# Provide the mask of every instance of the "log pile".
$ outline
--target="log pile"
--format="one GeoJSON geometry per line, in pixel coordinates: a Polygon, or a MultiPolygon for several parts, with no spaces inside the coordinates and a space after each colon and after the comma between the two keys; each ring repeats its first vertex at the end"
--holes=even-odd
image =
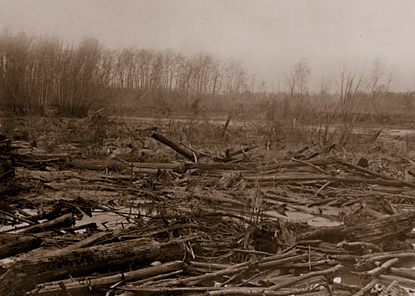
{"type": "Polygon", "coordinates": [[[358,165],[327,147],[316,152],[306,148],[285,154],[284,158],[268,162],[260,158],[247,156],[257,147],[249,146],[233,151],[228,150],[220,156],[194,150],[152,130],[149,136],[185,158],[169,163],[150,163],[129,161],[119,156],[91,160],[72,153],[40,153],[18,144],[3,144],[0,157],[0,178],[2,194],[0,216],[3,225],[0,229],[0,295],[143,295],[358,295],[386,295],[408,293],[408,288],[415,288],[415,273],[403,264],[415,259],[415,251],[407,239],[413,227],[414,219],[415,182],[368,168],[364,161],[358,165]],[[338,281],[349,276],[357,276],[355,283],[338,281]]]}

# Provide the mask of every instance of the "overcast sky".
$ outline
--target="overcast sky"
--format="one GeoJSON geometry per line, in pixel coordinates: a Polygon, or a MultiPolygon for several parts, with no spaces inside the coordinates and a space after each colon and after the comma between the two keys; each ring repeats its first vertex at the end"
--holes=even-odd
{"type": "Polygon", "coordinates": [[[249,70],[258,72],[258,77],[276,81],[300,59],[306,59],[312,68],[312,85],[316,87],[322,76],[338,76],[340,63],[347,64],[349,68],[364,67],[369,71],[375,59],[380,58],[384,67],[385,76],[393,73],[392,88],[406,91],[415,89],[415,0],[409,0],[206,0],[35,0],[0,0],[0,27],[37,34],[54,35],[67,42],[78,41],[84,37],[96,37],[108,48],[135,47],[162,50],[169,48],[187,55],[203,51],[226,59],[230,58],[240,60],[249,70]]]}

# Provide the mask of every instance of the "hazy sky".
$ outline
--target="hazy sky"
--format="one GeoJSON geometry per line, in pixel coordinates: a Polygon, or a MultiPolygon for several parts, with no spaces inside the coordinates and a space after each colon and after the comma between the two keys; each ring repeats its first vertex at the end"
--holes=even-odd
{"type": "Polygon", "coordinates": [[[242,61],[247,68],[258,73],[258,77],[271,81],[280,79],[299,59],[306,59],[312,68],[312,85],[316,86],[323,76],[332,77],[338,75],[340,63],[347,64],[349,68],[362,67],[369,71],[375,59],[380,58],[384,66],[385,77],[393,72],[392,85],[394,89],[415,90],[415,0],[407,0],[229,0],[44,0],[0,0],[0,28],[7,27],[13,30],[22,30],[35,34],[54,35],[69,42],[78,41],[84,37],[96,37],[108,48],[128,47],[132,46],[162,50],[169,48],[185,54],[191,54],[203,51],[217,55],[224,59],[230,58],[242,61]]]}

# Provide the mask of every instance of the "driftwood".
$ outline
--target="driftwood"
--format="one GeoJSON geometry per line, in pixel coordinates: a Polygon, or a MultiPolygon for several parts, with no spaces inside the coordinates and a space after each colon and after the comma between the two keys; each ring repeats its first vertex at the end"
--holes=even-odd
{"type": "MultiPolygon", "coordinates": [[[[275,296],[298,295],[304,294],[307,295],[312,295],[312,291],[318,291],[320,287],[313,287],[293,289],[286,289],[283,291],[268,291],[264,288],[255,288],[246,287],[242,288],[227,288],[226,290],[222,290],[210,291],[206,294],[211,296],[234,295],[251,295],[255,296],[256,295],[260,296],[262,295],[275,296]]],[[[320,293],[322,293],[320,289],[320,293]]]]}
{"type": "Polygon", "coordinates": [[[304,274],[300,276],[288,279],[282,282],[272,286],[267,290],[271,291],[275,291],[282,288],[290,286],[295,283],[311,277],[313,277],[321,275],[326,275],[331,274],[343,268],[343,266],[339,264],[331,268],[321,271],[317,271],[304,274]]]}
{"type": "Polygon", "coordinates": [[[342,176],[314,175],[316,174],[310,175],[292,174],[290,175],[284,175],[262,176],[249,176],[245,177],[245,181],[250,182],[259,182],[262,184],[267,183],[271,185],[274,184],[288,184],[315,183],[325,183],[329,182],[332,184],[368,184],[388,186],[397,187],[406,187],[415,188],[415,183],[412,183],[399,180],[388,180],[379,178],[373,179],[365,178],[361,178],[346,176],[342,176]]]}
{"type": "Polygon", "coordinates": [[[415,272],[413,269],[407,268],[400,268],[392,267],[391,266],[390,271],[391,274],[415,280],[415,272]]]}
{"type": "MultiPolygon", "coordinates": [[[[179,163],[144,163],[134,162],[128,163],[122,162],[114,158],[100,160],[92,159],[82,159],[74,158],[66,162],[66,165],[83,169],[96,170],[103,170],[109,167],[113,167],[123,169],[128,169],[132,166],[136,172],[140,172],[140,169],[158,169],[182,171],[183,170],[194,169],[210,171],[215,170],[231,170],[246,171],[254,173],[257,172],[263,172],[286,169],[291,169],[301,167],[326,166],[334,162],[330,160],[324,159],[305,161],[292,160],[290,161],[282,161],[278,163],[270,165],[256,162],[234,163],[215,162],[213,163],[195,163],[191,162],[179,163]]],[[[193,152],[188,150],[188,156],[193,158],[193,152]]],[[[240,154],[247,149],[247,148],[239,150],[240,154]]]]}
{"type": "Polygon", "coordinates": [[[389,260],[380,266],[374,269],[368,271],[362,272],[354,272],[352,273],[356,273],[362,276],[376,276],[380,274],[399,262],[399,258],[394,258],[389,260]]]}
{"type": "Polygon", "coordinates": [[[358,292],[353,295],[354,296],[362,296],[364,295],[372,289],[378,282],[378,280],[374,279],[371,281],[364,287],[358,292]]]}
{"type": "Polygon", "coordinates": [[[20,253],[26,252],[39,247],[42,242],[41,238],[35,236],[25,235],[14,234],[0,233],[0,259],[5,258],[16,255],[20,253]]]}
{"type": "Polygon", "coordinates": [[[61,281],[39,284],[32,293],[44,296],[54,296],[58,292],[63,290],[63,285],[65,290],[71,293],[90,293],[94,291],[99,291],[100,289],[107,288],[111,285],[118,282],[130,282],[138,279],[171,272],[185,268],[184,262],[180,261],[175,261],[159,265],[117,274],[111,276],[96,278],[84,278],[77,280],[71,280],[61,281]]]}
{"type": "Polygon", "coordinates": [[[74,223],[75,218],[73,217],[72,213],[70,213],[63,215],[53,220],[38,224],[33,225],[28,227],[21,230],[21,233],[33,233],[45,231],[56,228],[61,228],[65,227],[70,226],[74,223]]]}
{"type": "MultiPolygon", "coordinates": [[[[37,184],[32,194],[61,202],[45,207],[54,214],[21,215],[13,210],[3,208],[2,217],[8,224],[20,221],[34,225],[14,230],[21,232],[16,252],[26,252],[42,243],[42,247],[15,258],[0,269],[0,295],[7,295],[8,288],[17,286],[27,290],[44,281],[33,292],[45,295],[80,293],[90,289],[124,290],[135,296],[144,293],[174,293],[214,295],[247,295],[338,294],[333,288],[364,294],[363,288],[331,283],[331,275],[342,268],[339,262],[346,260],[361,268],[360,275],[381,278],[386,271],[410,280],[412,276],[411,272],[391,267],[400,258],[415,258],[415,253],[381,252],[389,249],[384,244],[409,232],[415,219],[413,209],[415,183],[386,176],[336,158],[323,157],[333,146],[328,146],[317,152],[307,146],[278,160],[270,160],[271,154],[250,162],[238,162],[233,156],[248,152],[249,147],[238,150],[226,148],[225,156],[221,158],[195,151],[152,130],[152,138],[168,146],[189,160],[176,163],[140,163],[153,160],[134,153],[124,158],[124,150],[99,159],[83,159],[64,154],[34,153],[29,146],[12,155],[21,168],[16,170],[24,192],[32,191],[32,183],[37,184]],[[96,209],[117,212],[133,227],[122,230],[111,230],[91,234],[89,229],[82,234],[77,233],[78,227],[69,227],[74,219],[68,211],[93,214],[96,209]],[[309,216],[333,219],[341,209],[345,214],[344,225],[313,229],[310,225],[285,220],[296,210],[309,216]],[[88,198],[90,194],[97,198],[95,203],[81,206],[67,196],[80,196],[88,198]],[[155,261],[167,262],[172,260],[182,260],[148,268],[138,269],[155,261]],[[359,215],[356,223],[346,215],[354,215],[355,204],[359,215]],[[380,261],[381,266],[373,270],[373,261],[380,261]],[[89,276],[95,271],[103,274],[96,277],[89,276]],[[45,218],[50,221],[39,224],[37,221],[45,218]],[[36,236],[26,237],[26,233],[36,233],[36,236]],[[202,156],[205,163],[198,162],[202,156]]],[[[120,137],[107,142],[117,147],[124,145],[135,148],[134,143],[120,137]]],[[[145,145],[144,139],[134,138],[134,131],[127,128],[131,137],[145,145]]],[[[10,246],[3,256],[9,257],[10,246]]]]}
{"type": "Polygon", "coordinates": [[[216,287],[160,287],[156,288],[150,287],[123,287],[118,289],[120,290],[127,291],[133,295],[153,294],[158,295],[188,295],[197,295],[198,292],[200,295],[217,296],[233,295],[254,296],[266,295],[269,296],[283,296],[304,294],[308,295],[312,295],[311,292],[319,290],[319,287],[312,287],[292,289],[286,289],[283,291],[269,291],[265,288],[243,287],[228,288],[216,287]]]}
{"type": "Polygon", "coordinates": [[[161,134],[153,132],[151,135],[151,137],[160,142],[168,146],[191,161],[196,161],[198,157],[198,153],[192,151],[184,146],[177,143],[161,134]]]}
{"type": "Polygon", "coordinates": [[[388,282],[390,283],[395,281],[399,283],[401,286],[413,289],[415,289],[415,280],[410,279],[398,276],[388,275],[380,274],[382,275],[378,275],[378,278],[383,281],[388,282]]]}
{"type": "MultiPolygon", "coordinates": [[[[379,295],[380,296],[385,296],[392,295],[391,291],[396,287],[398,282],[396,280],[392,282],[383,290],[382,291],[379,295]]],[[[398,294],[397,292],[396,294],[398,294]]]]}
{"type": "Polygon", "coordinates": [[[179,244],[196,238],[194,235],[186,238],[174,239],[165,243],[159,243],[149,239],[142,238],[78,249],[69,253],[64,252],[63,256],[60,256],[59,252],[52,253],[50,257],[47,252],[44,258],[41,257],[29,258],[11,263],[4,267],[12,271],[11,276],[20,273],[26,275],[22,279],[29,277],[36,283],[54,280],[60,278],[72,276],[78,277],[101,271],[108,261],[111,261],[113,270],[117,268],[127,270],[133,266],[141,265],[155,260],[168,261],[176,259],[181,259],[183,256],[183,250],[179,244]]]}
{"type": "Polygon", "coordinates": [[[31,225],[35,224],[34,222],[30,220],[23,217],[20,217],[6,211],[0,210],[0,214],[3,214],[12,218],[16,220],[17,221],[25,222],[31,225]]]}
{"type": "Polygon", "coordinates": [[[64,248],[60,249],[50,252],[49,251],[47,255],[49,258],[54,257],[62,257],[72,252],[77,251],[81,248],[86,247],[91,245],[96,241],[106,237],[109,237],[112,233],[113,235],[113,231],[107,231],[105,232],[99,232],[79,242],[70,245],[64,248]]]}
{"type": "Polygon", "coordinates": [[[332,159],[338,163],[344,166],[348,167],[366,175],[374,176],[375,177],[384,179],[389,180],[393,180],[395,179],[391,177],[383,174],[377,173],[368,169],[364,168],[360,166],[354,165],[350,163],[344,161],[337,158],[330,158],[332,159]]]}
{"type": "Polygon", "coordinates": [[[393,238],[397,238],[406,233],[409,233],[412,229],[413,222],[415,221],[415,212],[409,212],[407,213],[399,214],[376,220],[355,225],[343,225],[332,227],[323,227],[311,232],[302,234],[297,237],[298,240],[319,239],[334,243],[340,242],[344,240],[351,241],[356,241],[374,243],[384,242],[393,238]]]}
{"type": "Polygon", "coordinates": [[[355,258],[357,261],[356,266],[359,267],[369,266],[373,263],[391,259],[392,258],[407,259],[411,258],[415,258],[415,252],[413,251],[409,251],[410,250],[403,252],[404,251],[396,252],[387,252],[370,254],[361,256],[362,257],[355,258]]]}

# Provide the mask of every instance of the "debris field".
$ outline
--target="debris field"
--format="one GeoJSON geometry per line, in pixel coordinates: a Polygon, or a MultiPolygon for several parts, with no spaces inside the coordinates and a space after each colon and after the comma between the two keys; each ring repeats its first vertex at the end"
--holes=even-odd
{"type": "Polygon", "coordinates": [[[410,295],[415,286],[415,252],[411,242],[415,210],[415,183],[413,179],[411,154],[396,156],[386,154],[377,134],[360,136],[364,152],[357,153],[336,143],[303,147],[299,149],[275,148],[253,141],[247,145],[228,145],[224,138],[233,136],[231,126],[217,127],[216,134],[223,146],[195,148],[176,134],[167,132],[164,126],[147,125],[134,130],[128,124],[97,115],[83,120],[43,122],[49,130],[25,137],[29,124],[16,126],[13,136],[0,134],[0,295],[266,295],[410,295]]]}

